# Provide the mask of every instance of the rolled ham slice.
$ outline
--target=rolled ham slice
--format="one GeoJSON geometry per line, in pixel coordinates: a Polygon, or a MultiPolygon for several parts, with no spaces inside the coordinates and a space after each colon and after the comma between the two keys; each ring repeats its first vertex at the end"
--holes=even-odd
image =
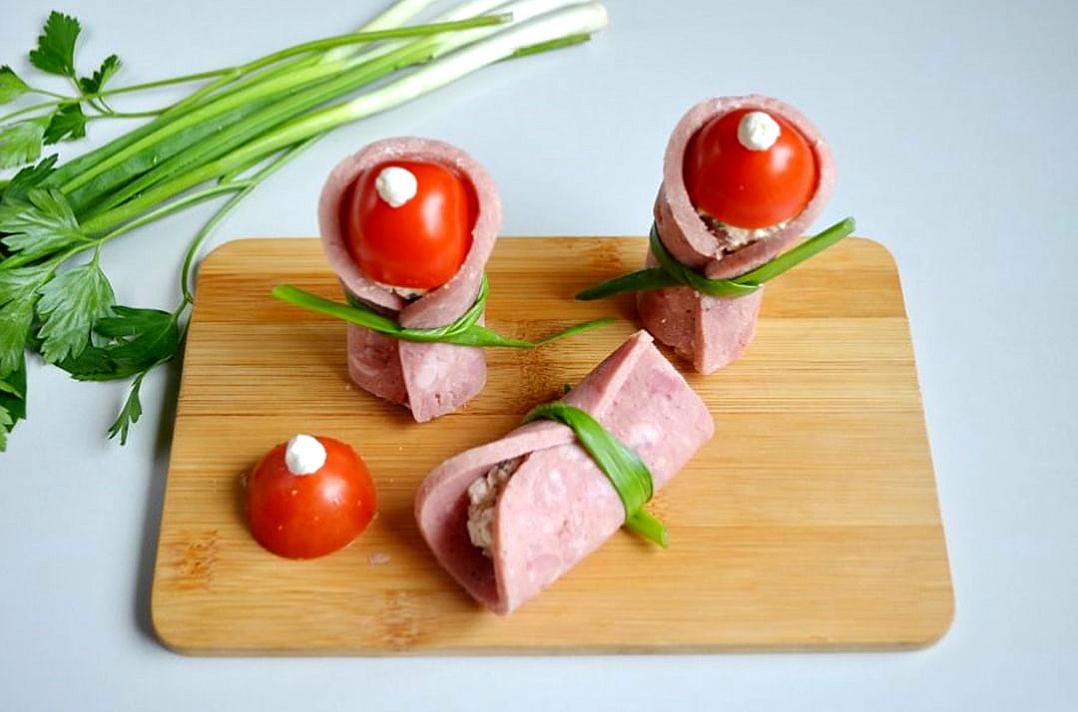
{"type": "MultiPolygon", "coordinates": [[[[367,305],[397,319],[402,326],[413,328],[435,328],[452,323],[473,305],[501,224],[501,202],[491,177],[473,158],[445,142],[420,138],[395,138],[375,142],[339,163],[329,176],[320,196],[319,215],[321,238],[324,251],[344,290],[367,305]],[[452,169],[472,184],[479,206],[470,249],[461,268],[448,282],[411,302],[362,275],[347,246],[341,208],[361,173],[383,163],[398,160],[433,162],[452,169]]],[[[415,420],[422,423],[457,409],[481,391],[486,381],[486,360],[482,349],[445,344],[398,341],[356,325],[347,325],[348,372],[354,383],[372,394],[409,408],[415,420]]]]}
{"type": "MultiPolygon", "coordinates": [[[[597,548],[623,525],[626,513],[616,491],[565,424],[546,421],[523,425],[495,442],[468,450],[442,463],[422,482],[416,497],[415,512],[419,528],[439,563],[479,602],[496,613],[507,614],[542,591],[597,548]],[[468,531],[469,485],[503,462],[516,466],[494,503],[490,557],[473,545],[468,531]]],[[[649,333],[641,330],[617,349],[564,398],[564,402],[589,412],[610,432],[635,452],[650,468],[656,492],[668,482],[714,434],[714,424],[708,408],[655,346],[649,333]]]]}
{"type": "MultiPolygon", "coordinates": [[[[819,216],[832,193],[835,182],[835,169],[831,150],[816,127],[797,109],[779,100],[758,95],[709,99],[691,108],[676,126],[668,143],[664,159],[663,178],[654,207],[654,218],[663,245],[681,263],[702,270],[713,280],[739,276],[767,262],[796,243],[819,216]],[[728,253],[719,237],[709,230],[690,201],[683,177],[685,153],[690,140],[710,119],[741,109],[761,110],[784,119],[800,131],[813,149],[818,170],[818,181],[815,192],[804,210],[775,234],[728,253]]],[[[750,296],[733,299],[705,296],[684,286],[639,293],[638,303],[643,325],[662,341],[673,347],[678,354],[691,361],[698,372],[711,373],[738,359],[753,337],[763,293],[762,287],[750,296]]],[[[649,264],[655,264],[649,254],[649,264]]]]}

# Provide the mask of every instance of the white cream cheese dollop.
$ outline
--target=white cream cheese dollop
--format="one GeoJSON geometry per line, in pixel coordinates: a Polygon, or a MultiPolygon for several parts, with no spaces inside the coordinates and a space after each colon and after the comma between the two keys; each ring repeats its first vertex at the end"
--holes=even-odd
{"type": "Polygon", "coordinates": [[[325,463],[327,455],[325,448],[319,440],[311,435],[297,434],[289,440],[286,447],[285,458],[286,466],[292,474],[300,476],[313,474],[322,468],[325,463]]]}
{"type": "Polygon", "coordinates": [[[745,114],[739,122],[737,135],[739,141],[746,149],[754,151],[767,151],[773,146],[780,136],[781,130],[779,125],[768,113],[761,111],[752,111],[745,114]]]}
{"type": "Polygon", "coordinates": [[[399,208],[411,200],[417,194],[418,184],[416,176],[404,167],[390,166],[381,170],[375,181],[375,188],[379,196],[389,205],[393,208],[399,208]]]}

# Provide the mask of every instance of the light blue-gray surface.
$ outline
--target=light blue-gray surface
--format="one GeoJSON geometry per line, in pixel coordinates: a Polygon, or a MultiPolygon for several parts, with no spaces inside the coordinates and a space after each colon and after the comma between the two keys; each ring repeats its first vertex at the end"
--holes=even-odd
{"type": "MultiPolygon", "coordinates": [[[[684,109],[705,96],[758,91],[789,99],[815,120],[835,146],[841,182],[824,221],[853,213],[863,233],[888,244],[899,262],[911,320],[958,601],[954,626],[941,642],[925,651],[890,654],[812,654],[504,659],[191,659],[164,650],[148,632],[148,593],[165,470],[176,374],[157,373],[144,388],[147,413],[126,449],[102,437],[124,394],[121,385],[74,385],[52,369],[31,368],[31,419],[17,427],[0,471],[0,710],[480,709],[978,709],[1075,709],[1078,702],[1078,358],[1078,127],[1078,2],[637,2],[610,0],[610,31],[585,48],[495,68],[405,108],[336,133],[265,184],[221,228],[219,237],[314,234],[314,202],[323,176],[340,157],[372,139],[395,134],[427,134],[461,145],[488,166],[503,192],[506,234],[644,234],[667,134],[684,109]]],[[[64,0],[56,6],[78,14],[89,28],[80,55],[87,64],[115,50],[128,62],[122,78],[133,82],[233,63],[300,40],[343,32],[364,19],[379,1],[64,0]]],[[[179,256],[197,221],[190,213],[130,236],[108,248],[103,260],[124,303],[172,307],[179,256]]],[[[52,2],[7,1],[0,16],[0,60],[24,69],[24,56],[52,2]]],[[[117,131],[97,124],[90,129],[97,142],[117,131]]]]}

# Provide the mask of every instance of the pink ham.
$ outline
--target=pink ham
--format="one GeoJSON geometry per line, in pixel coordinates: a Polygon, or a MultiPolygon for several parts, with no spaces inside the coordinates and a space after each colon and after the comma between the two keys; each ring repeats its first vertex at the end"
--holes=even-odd
{"type": "MultiPolygon", "coordinates": [[[[625,514],[622,503],[608,479],[576,442],[572,431],[562,424],[546,421],[524,425],[496,441],[464,452],[444,462],[429,474],[417,492],[415,511],[420,530],[439,563],[478,601],[497,613],[507,614],[539,593],[598,547],[623,525],[625,514]],[[471,543],[467,527],[470,485],[497,464],[509,461],[519,462],[495,504],[490,559],[471,543]]],[[[647,332],[640,331],[623,344],[565,397],[564,402],[589,412],[649,466],[656,491],[666,484],[714,434],[714,423],[704,403],[658,350],[647,332]]]]}
{"type": "MultiPolygon", "coordinates": [[[[413,328],[436,328],[456,321],[474,302],[501,223],[501,202],[491,177],[473,158],[447,143],[423,138],[396,138],[375,142],[339,163],[328,178],[321,195],[319,207],[320,230],[325,254],[345,290],[366,304],[396,318],[402,326],[413,328]],[[396,160],[426,161],[446,166],[469,180],[478,198],[479,210],[472,236],[472,246],[460,270],[445,284],[410,303],[362,275],[347,246],[340,205],[363,172],[385,162],[396,160]]],[[[450,345],[397,341],[355,325],[348,325],[348,370],[355,383],[372,394],[408,407],[416,421],[424,422],[457,409],[481,391],[486,381],[486,362],[482,349],[450,345]]]]}
{"type": "MultiPolygon", "coordinates": [[[[830,149],[814,125],[794,107],[773,98],[752,95],[711,99],[698,104],[688,111],[675,128],[668,143],[664,159],[663,178],[654,207],[654,218],[664,246],[679,262],[704,271],[709,278],[718,279],[739,276],[767,262],[797,242],[821,213],[833,190],[835,179],[835,167],[830,149]],[[691,138],[712,118],[741,109],[762,110],[785,119],[803,134],[814,150],[819,173],[816,191],[806,208],[776,234],[731,252],[725,252],[723,243],[706,226],[691,203],[683,180],[683,167],[686,149],[691,138]]],[[[638,303],[644,325],[663,342],[673,346],[680,355],[691,360],[697,372],[711,373],[737,359],[753,338],[763,289],[750,296],[732,300],[701,295],[685,287],[639,293],[638,303]]]]}

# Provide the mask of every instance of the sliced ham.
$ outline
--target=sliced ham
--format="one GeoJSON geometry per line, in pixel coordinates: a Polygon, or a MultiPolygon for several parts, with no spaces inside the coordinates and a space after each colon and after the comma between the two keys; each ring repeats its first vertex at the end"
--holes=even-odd
{"type": "MultiPolygon", "coordinates": [[[[625,516],[623,504],[607,478],[576,441],[571,429],[559,423],[544,421],[524,425],[492,443],[468,450],[443,463],[429,474],[417,492],[415,510],[418,526],[439,563],[478,601],[498,614],[507,614],[542,591],[598,547],[622,526],[625,516]],[[516,467],[496,499],[489,557],[471,541],[468,530],[469,486],[496,466],[509,461],[516,467]]],[[[656,491],[666,484],[713,435],[714,424],[705,404],[657,349],[648,333],[641,330],[615,351],[565,397],[564,402],[587,411],[639,456],[651,470],[656,491]]]]}
{"type": "MultiPolygon", "coordinates": [[[[321,195],[319,207],[320,230],[325,254],[345,290],[368,306],[396,318],[401,325],[410,328],[436,328],[453,322],[473,305],[501,223],[501,202],[491,177],[474,159],[451,145],[435,140],[416,138],[394,138],[373,143],[338,164],[328,178],[321,195]],[[348,248],[340,209],[362,173],[380,164],[399,160],[431,162],[448,167],[470,182],[478,199],[479,211],[472,234],[472,245],[460,270],[446,283],[410,303],[362,274],[348,248]]],[[[355,325],[348,325],[348,370],[355,383],[372,394],[409,408],[416,421],[424,422],[457,409],[481,391],[486,380],[486,362],[482,349],[436,343],[432,344],[398,341],[355,325]]]]}
{"type": "MultiPolygon", "coordinates": [[[[654,207],[654,217],[663,245],[679,262],[704,271],[709,278],[722,279],[739,276],[767,262],[796,243],[821,213],[833,190],[835,171],[831,150],[816,127],[794,107],[773,98],[752,95],[711,99],[696,105],[685,114],[672,133],[664,156],[663,178],[654,207]],[[711,119],[741,109],[761,110],[785,119],[802,133],[814,151],[818,172],[816,191],[804,210],[773,235],[728,253],[723,243],[705,224],[690,201],[683,178],[685,153],[691,138],[711,119]]],[[[638,303],[644,325],[663,342],[673,346],[678,353],[691,361],[698,372],[710,373],[738,359],[753,337],[763,289],[747,297],[728,299],[701,295],[686,287],[639,293],[638,303]]]]}

